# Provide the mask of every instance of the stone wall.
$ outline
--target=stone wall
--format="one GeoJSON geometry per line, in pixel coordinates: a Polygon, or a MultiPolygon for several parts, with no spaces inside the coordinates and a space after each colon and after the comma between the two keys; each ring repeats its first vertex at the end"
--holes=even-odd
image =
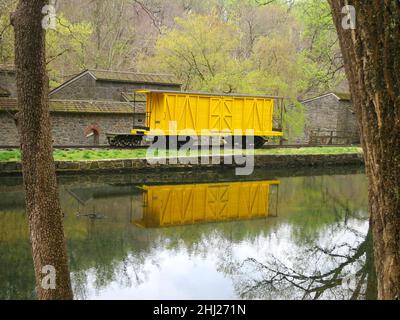
{"type": "MultiPolygon", "coordinates": [[[[52,125],[52,132],[55,146],[93,146],[98,141],[99,145],[108,145],[106,137],[106,132],[129,133],[133,125],[133,115],[125,114],[87,114],[65,113],[51,113],[52,125]],[[100,130],[100,134],[96,140],[94,136],[87,138],[85,134],[85,128],[93,125],[100,130]]],[[[0,112],[0,146],[7,146],[14,147],[19,145],[18,133],[14,121],[8,113],[4,112],[0,112]]]]}
{"type": "Polygon", "coordinates": [[[98,80],[96,83],[95,91],[95,95],[94,100],[112,100],[121,101],[122,99],[121,92],[132,92],[136,90],[144,89],[167,90],[180,90],[180,85],[168,85],[146,84],[139,84],[141,83],[134,84],[121,82],[117,82],[98,80]]]}
{"type": "MultiPolygon", "coordinates": [[[[108,145],[105,133],[130,133],[133,127],[141,127],[145,126],[146,117],[145,112],[145,102],[140,102],[135,106],[136,114],[120,114],[104,113],[102,114],[52,113],[53,131],[54,144],[57,146],[69,146],[108,145]],[[87,138],[84,132],[88,126],[93,126],[98,127],[101,133],[98,137],[87,138]]],[[[80,78],[62,87],[61,89],[50,95],[50,99],[54,100],[123,101],[122,92],[132,92],[133,90],[146,88],[155,89],[180,90],[180,85],[174,85],[134,84],[125,82],[96,80],[89,74],[83,74],[80,78]]],[[[11,116],[5,112],[0,112],[0,146],[19,146],[19,141],[17,131],[13,120],[11,116]]],[[[11,92],[11,97],[16,97],[16,85],[15,72],[6,70],[0,70],[0,86],[5,89],[11,92]]]]}
{"type": "Polygon", "coordinates": [[[144,127],[146,124],[146,115],[142,113],[137,113],[133,115],[133,123],[135,127],[144,127]]]}
{"type": "Polygon", "coordinates": [[[18,132],[16,126],[14,119],[8,113],[0,111],[0,146],[19,146],[18,132]]]}
{"type": "Polygon", "coordinates": [[[337,133],[342,136],[345,134],[351,136],[354,144],[355,143],[359,142],[359,131],[356,117],[352,109],[351,101],[339,100],[332,94],[307,102],[303,103],[305,115],[305,137],[303,143],[309,143],[311,131],[315,131],[319,130],[326,134],[330,131],[337,133]]]}
{"type": "Polygon", "coordinates": [[[13,71],[0,70],[0,87],[6,89],[11,93],[10,97],[17,97],[16,77],[16,73],[13,71]]]}
{"type": "Polygon", "coordinates": [[[108,142],[106,138],[106,133],[130,133],[133,125],[133,115],[121,114],[78,114],[60,113],[56,114],[52,114],[52,131],[55,146],[64,146],[77,145],[81,146],[90,145],[95,145],[98,140],[99,145],[108,145],[108,142]],[[100,130],[100,134],[97,139],[94,135],[88,139],[84,133],[86,128],[93,125],[100,130]]]}
{"type": "MultiPolygon", "coordinates": [[[[187,164],[179,163],[151,164],[145,159],[134,159],[82,161],[56,161],[56,168],[58,173],[88,173],[113,172],[154,172],[158,170],[164,173],[169,170],[197,170],[224,168],[234,168],[235,164],[224,165],[221,157],[221,164],[213,164],[212,158],[203,156],[197,159],[198,163],[203,163],[206,157],[209,164],[187,164]]],[[[338,154],[316,155],[255,155],[255,168],[266,168],[270,169],[281,168],[324,167],[363,165],[364,159],[362,154],[354,153],[356,154],[338,154]]],[[[0,162],[0,174],[11,174],[20,173],[22,165],[18,162],[0,162]]]]}
{"type": "Polygon", "coordinates": [[[71,100],[93,100],[95,96],[95,79],[88,74],[83,75],[83,76],[67,85],[66,85],[59,90],[54,93],[50,93],[50,99],[71,100]]]}
{"type": "Polygon", "coordinates": [[[344,108],[344,111],[338,113],[338,131],[342,131],[349,132],[354,138],[357,142],[358,142],[360,138],[360,134],[357,117],[356,116],[353,109],[351,102],[347,101],[339,101],[340,105],[343,110],[344,108]]]}

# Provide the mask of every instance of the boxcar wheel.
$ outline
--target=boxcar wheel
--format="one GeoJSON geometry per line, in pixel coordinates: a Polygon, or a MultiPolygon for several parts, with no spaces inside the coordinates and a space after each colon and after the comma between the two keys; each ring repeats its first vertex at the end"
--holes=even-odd
{"type": "Polygon", "coordinates": [[[130,138],[127,136],[123,137],[122,136],[121,143],[121,147],[124,148],[129,148],[130,146],[130,138]]]}

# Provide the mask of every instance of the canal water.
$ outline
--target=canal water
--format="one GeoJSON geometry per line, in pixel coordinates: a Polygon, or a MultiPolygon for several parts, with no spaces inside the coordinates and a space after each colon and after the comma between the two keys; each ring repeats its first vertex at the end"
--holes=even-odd
{"type": "MultiPolygon", "coordinates": [[[[65,216],[65,228],[75,299],[373,299],[377,296],[367,209],[367,180],[361,168],[320,169],[272,171],[258,170],[250,177],[236,177],[233,171],[169,172],[134,174],[114,174],[95,176],[60,176],[59,180],[62,205],[65,216]]],[[[21,179],[17,177],[2,177],[0,183],[0,299],[35,299],[34,279],[21,179]]]]}

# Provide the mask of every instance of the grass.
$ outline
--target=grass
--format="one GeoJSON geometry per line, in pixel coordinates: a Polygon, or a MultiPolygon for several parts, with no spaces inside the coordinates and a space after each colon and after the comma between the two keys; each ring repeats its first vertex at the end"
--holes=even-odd
{"type": "MultiPolygon", "coordinates": [[[[54,151],[54,157],[56,161],[68,161],[91,160],[102,160],[125,159],[132,159],[145,158],[147,150],[146,149],[124,150],[105,150],[100,149],[92,150],[70,149],[58,149],[54,151]]],[[[362,153],[362,149],[358,147],[312,147],[308,148],[290,148],[268,149],[255,150],[255,155],[314,155],[337,154],[345,154],[362,153]]],[[[0,150],[0,162],[20,161],[21,157],[19,150],[0,150]]],[[[169,154],[168,152],[160,152],[159,156],[165,156],[169,154]]],[[[209,154],[208,152],[202,152],[203,156],[209,154]]],[[[191,154],[183,154],[182,156],[187,156],[191,154]]],[[[228,153],[232,153],[232,151],[225,151],[228,153]]]]}
{"type": "Polygon", "coordinates": [[[290,148],[268,149],[264,149],[256,150],[255,153],[257,155],[310,155],[341,154],[345,154],[362,153],[362,148],[358,147],[310,147],[308,148],[290,148]]]}

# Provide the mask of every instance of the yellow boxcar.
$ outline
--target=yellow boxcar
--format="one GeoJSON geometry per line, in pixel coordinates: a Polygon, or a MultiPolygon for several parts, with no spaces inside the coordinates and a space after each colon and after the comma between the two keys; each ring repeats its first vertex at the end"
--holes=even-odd
{"type": "Polygon", "coordinates": [[[200,223],[266,218],[270,213],[270,187],[273,185],[279,185],[280,181],[258,181],[253,182],[216,183],[208,184],[176,185],[150,186],[144,186],[144,205],[142,219],[134,222],[137,226],[147,228],[166,227],[171,226],[188,225],[200,223]]]}
{"type": "MultiPolygon", "coordinates": [[[[171,91],[153,90],[141,90],[137,93],[145,93],[147,96],[147,121],[146,125],[150,131],[155,130],[162,130],[165,135],[177,135],[177,132],[171,132],[170,124],[175,122],[177,126],[178,135],[184,135],[186,130],[192,130],[192,132],[199,136],[211,133],[219,134],[223,135],[227,132],[233,135],[236,130],[241,130],[243,136],[249,135],[248,130],[253,130],[252,135],[266,138],[270,137],[283,136],[282,132],[274,131],[273,126],[274,105],[276,100],[283,98],[263,96],[237,95],[221,95],[205,93],[195,93],[171,91]]],[[[139,131],[134,129],[131,133],[135,134],[139,131]]]]}

